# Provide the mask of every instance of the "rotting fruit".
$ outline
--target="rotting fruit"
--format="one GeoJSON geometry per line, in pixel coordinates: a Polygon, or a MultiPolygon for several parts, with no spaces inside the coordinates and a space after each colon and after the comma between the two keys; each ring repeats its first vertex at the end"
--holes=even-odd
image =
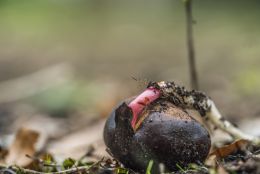
{"type": "Polygon", "coordinates": [[[190,116],[186,110],[176,105],[165,98],[161,97],[161,93],[160,89],[153,87],[149,87],[138,96],[124,101],[115,108],[105,124],[104,133],[104,140],[107,147],[112,155],[127,167],[138,172],[144,173],[150,160],[154,161],[152,172],[154,173],[158,173],[158,167],[160,163],[164,164],[167,170],[173,171],[177,169],[177,166],[186,166],[191,163],[203,162],[209,153],[211,142],[208,131],[198,122],[190,116]]]}

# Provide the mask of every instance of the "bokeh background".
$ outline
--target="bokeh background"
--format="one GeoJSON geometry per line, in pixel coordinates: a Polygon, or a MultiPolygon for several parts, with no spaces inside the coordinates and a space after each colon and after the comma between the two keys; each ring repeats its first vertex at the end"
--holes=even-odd
{"type": "MultiPolygon", "coordinates": [[[[189,73],[186,46],[186,31],[184,5],[181,0],[130,0],[28,0],[0,0],[0,7],[0,135],[2,144],[8,144],[8,137],[22,126],[26,126],[40,128],[52,138],[63,137],[69,133],[84,129],[106,117],[112,109],[114,105],[122,99],[137,94],[144,88],[147,81],[168,80],[173,80],[189,88],[189,73]]],[[[224,116],[252,134],[259,134],[259,130],[254,124],[259,124],[260,106],[260,24],[259,20],[260,12],[260,2],[256,0],[247,1],[243,0],[194,0],[193,15],[196,22],[194,29],[196,56],[200,90],[204,91],[214,100],[224,116]]]]}

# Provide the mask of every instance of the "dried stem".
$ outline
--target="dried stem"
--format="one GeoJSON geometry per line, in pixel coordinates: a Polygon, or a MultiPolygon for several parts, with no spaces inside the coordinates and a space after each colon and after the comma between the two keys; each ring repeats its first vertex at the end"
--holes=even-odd
{"type": "Polygon", "coordinates": [[[223,118],[212,100],[209,100],[208,102],[210,105],[210,109],[207,113],[206,115],[212,123],[218,127],[219,128],[228,133],[232,136],[237,139],[245,139],[250,141],[255,144],[260,145],[260,138],[247,134],[243,132],[228,121],[223,118]]]}
{"type": "MultiPolygon", "coordinates": [[[[52,172],[52,174],[67,174],[74,173],[78,172],[76,173],[86,172],[88,171],[90,167],[89,166],[85,167],[87,166],[83,166],[81,167],[77,167],[62,171],[56,172],[52,172]]],[[[47,174],[44,172],[40,172],[28,169],[13,167],[11,168],[15,171],[20,171],[27,174],[47,174]]]]}
{"type": "Polygon", "coordinates": [[[192,0],[186,0],[184,1],[185,7],[186,16],[187,34],[187,47],[189,63],[190,75],[191,85],[193,89],[197,89],[199,88],[198,83],[197,70],[196,72],[195,54],[194,44],[193,33],[193,25],[192,8],[192,0]]]}
{"type": "MultiPolygon", "coordinates": [[[[99,165],[100,161],[99,161],[95,163],[90,166],[86,166],[74,167],[66,170],[55,172],[51,172],[53,174],[66,174],[81,173],[85,173],[89,172],[92,168],[98,165],[99,165]]],[[[7,166],[2,166],[3,169],[0,170],[0,174],[2,172],[4,172],[8,170],[10,172],[18,173],[33,174],[44,174],[51,173],[49,172],[40,172],[33,170],[22,168],[17,166],[5,167],[7,166]]]]}

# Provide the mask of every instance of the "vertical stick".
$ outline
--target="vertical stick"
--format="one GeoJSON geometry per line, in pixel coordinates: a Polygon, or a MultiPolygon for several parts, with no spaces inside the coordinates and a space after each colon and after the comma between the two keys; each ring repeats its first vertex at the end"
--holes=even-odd
{"type": "Polygon", "coordinates": [[[194,41],[193,40],[193,26],[192,9],[192,0],[186,0],[184,1],[185,7],[186,16],[187,34],[187,47],[189,63],[190,75],[191,87],[198,90],[198,81],[196,68],[195,59],[194,41]]]}

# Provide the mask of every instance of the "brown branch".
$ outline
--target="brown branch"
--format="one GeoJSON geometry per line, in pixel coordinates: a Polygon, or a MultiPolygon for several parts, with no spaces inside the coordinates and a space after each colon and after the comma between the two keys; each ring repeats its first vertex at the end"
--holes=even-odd
{"type": "Polygon", "coordinates": [[[193,25],[192,8],[192,0],[186,0],[184,1],[185,7],[186,16],[187,40],[187,47],[189,63],[190,74],[191,86],[193,89],[197,89],[197,91],[199,87],[198,84],[198,78],[196,69],[195,56],[194,42],[193,35],[193,25]]]}

